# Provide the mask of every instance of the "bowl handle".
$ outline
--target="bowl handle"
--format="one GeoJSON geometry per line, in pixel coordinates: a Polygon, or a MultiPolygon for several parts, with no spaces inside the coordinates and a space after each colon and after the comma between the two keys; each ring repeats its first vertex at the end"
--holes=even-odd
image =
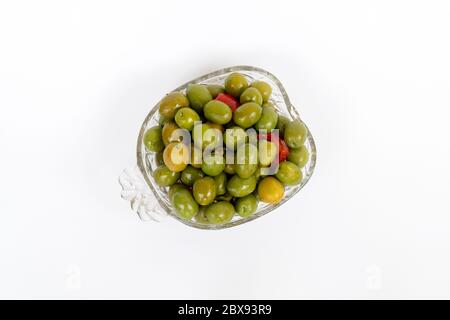
{"type": "Polygon", "coordinates": [[[125,169],[119,177],[119,184],[122,186],[121,197],[130,202],[132,210],[137,213],[140,219],[144,221],[154,221],[159,222],[165,218],[167,214],[160,205],[152,192],[146,183],[137,165],[125,169]]]}

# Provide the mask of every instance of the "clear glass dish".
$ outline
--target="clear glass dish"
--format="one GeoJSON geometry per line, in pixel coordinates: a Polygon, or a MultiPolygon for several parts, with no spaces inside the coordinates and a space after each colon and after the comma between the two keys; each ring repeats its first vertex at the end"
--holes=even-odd
{"type": "MultiPolygon", "coordinates": [[[[249,222],[273,211],[288,201],[303,188],[310,178],[313,172],[316,162],[316,148],[314,140],[309,129],[305,145],[310,154],[310,158],[306,166],[302,169],[303,179],[299,185],[291,187],[286,187],[284,199],[279,204],[275,205],[267,204],[260,202],[257,211],[251,216],[246,218],[242,218],[237,215],[229,222],[221,225],[203,224],[197,222],[193,220],[188,221],[180,218],[177,216],[168,198],[168,188],[161,187],[157,185],[153,177],[153,173],[157,166],[155,154],[147,151],[143,142],[144,132],[152,126],[158,125],[159,118],[158,105],[155,105],[143,122],[139,135],[137,143],[137,161],[138,167],[144,179],[158,203],[157,205],[153,204],[150,210],[158,211],[158,205],[168,215],[186,225],[197,228],[214,230],[228,228],[249,222]]],[[[270,101],[275,105],[278,112],[291,119],[296,119],[302,121],[298,112],[292,105],[286,92],[280,81],[272,74],[262,69],[250,66],[234,66],[215,71],[192,80],[173,90],[185,92],[187,85],[191,83],[212,84],[219,84],[223,85],[225,79],[231,72],[239,72],[245,75],[250,81],[261,80],[270,84],[273,90],[270,101]]]]}

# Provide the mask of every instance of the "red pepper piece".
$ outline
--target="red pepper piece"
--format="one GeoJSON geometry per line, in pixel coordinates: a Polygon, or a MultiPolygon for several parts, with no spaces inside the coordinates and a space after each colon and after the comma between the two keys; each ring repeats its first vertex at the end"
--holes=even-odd
{"type": "Polygon", "coordinates": [[[265,139],[269,141],[275,140],[274,141],[278,147],[279,152],[278,161],[281,162],[286,160],[290,152],[289,148],[283,139],[279,138],[279,136],[274,133],[267,133],[263,134],[258,134],[258,139],[265,139]]]}
{"type": "Polygon", "coordinates": [[[238,101],[232,96],[225,93],[219,93],[215,99],[216,100],[220,101],[226,104],[231,108],[232,112],[234,112],[239,106],[240,105],[238,101]]]}

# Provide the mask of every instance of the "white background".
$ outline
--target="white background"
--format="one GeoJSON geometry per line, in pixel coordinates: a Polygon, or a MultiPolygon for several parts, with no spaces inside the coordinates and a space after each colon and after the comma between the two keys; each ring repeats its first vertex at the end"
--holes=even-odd
{"type": "Polygon", "coordinates": [[[450,3],[446,1],[162,1],[0,1],[0,298],[371,298],[450,298],[450,144],[450,3]],[[316,139],[319,154],[316,170],[308,185],[284,207],[252,223],[224,231],[210,232],[191,229],[169,218],[162,223],[141,223],[119,195],[118,174],[135,163],[135,143],[140,126],[149,109],[167,92],[188,80],[220,68],[240,64],[260,66],[280,78],[316,139]]]}

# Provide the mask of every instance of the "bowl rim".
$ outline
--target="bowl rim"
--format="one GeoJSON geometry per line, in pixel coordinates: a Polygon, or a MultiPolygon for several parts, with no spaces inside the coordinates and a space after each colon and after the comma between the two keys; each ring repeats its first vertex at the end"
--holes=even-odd
{"type": "Polygon", "coordinates": [[[288,94],[279,79],[269,72],[261,68],[245,65],[240,65],[219,69],[213,72],[203,75],[185,83],[171,91],[171,92],[184,90],[189,83],[199,83],[213,77],[232,72],[247,71],[260,73],[269,78],[276,84],[281,93],[290,116],[294,119],[299,120],[305,125],[308,130],[307,139],[311,149],[310,156],[310,163],[306,174],[299,185],[289,198],[284,198],[280,203],[268,207],[248,217],[228,222],[224,224],[200,224],[192,220],[185,220],[177,216],[172,210],[161,198],[152,182],[149,178],[146,170],[145,160],[146,152],[142,150],[142,142],[147,127],[147,123],[151,121],[158,110],[158,103],[151,109],[142,123],[137,142],[137,164],[143,176],[145,181],[151,190],[159,204],[168,215],[184,224],[194,228],[206,230],[217,230],[231,228],[257,219],[280,207],[300,191],[310,179],[314,171],[317,158],[317,151],[314,139],[307,125],[302,120],[298,111],[291,103],[288,94]]]}

